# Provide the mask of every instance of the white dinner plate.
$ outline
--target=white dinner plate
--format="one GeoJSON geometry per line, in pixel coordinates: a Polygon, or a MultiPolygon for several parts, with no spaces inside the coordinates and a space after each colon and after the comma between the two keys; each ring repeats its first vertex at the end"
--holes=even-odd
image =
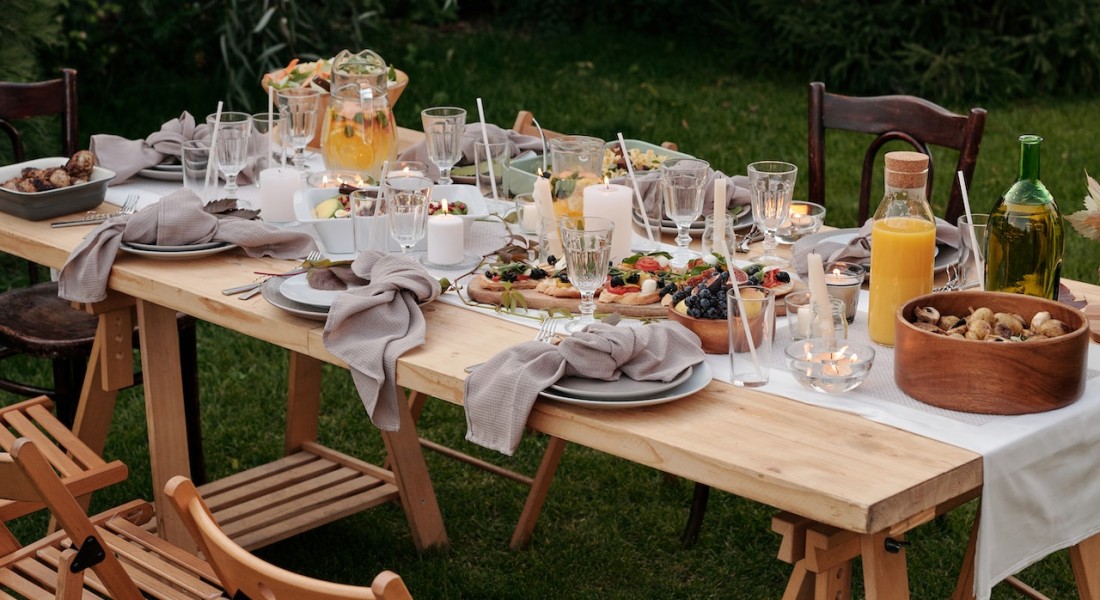
{"type": "Polygon", "coordinates": [[[335,299],[346,290],[322,290],[311,287],[308,281],[308,273],[303,273],[286,279],[280,289],[280,293],[288,299],[298,303],[321,308],[330,308],[335,299]]]}
{"type": "Polygon", "coordinates": [[[658,393],[626,399],[612,400],[603,400],[579,398],[559,392],[544,391],[540,394],[546,398],[566,403],[592,408],[609,409],[632,408],[650,406],[670,402],[694,394],[708,385],[712,379],[712,371],[708,363],[704,361],[694,366],[691,374],[684,382],[677,386],[658,393]]]}
{"type": "MultiPolygon", "coordinates": [[[[740,215],[734,225],[734,231],[741,231],[749,228],[753,225],[753,221],[749,207],[745,207],[745,212],[740,215]]],[[[660,223],[662,233],[676,235],[678,231],[674,221],[666,219],[662,219],[660,223]]],[[[705,221],[703,217],[698,220],[693,222],[689,228],[689,232],[696,235],[701,235],[705,229],[705,221]]],[[[635,211],[634,216],[635,222],[639,225],[643,224],[640,215],[635,211]]]]}
{"type": "MultiPolygon", "coordinates": [[[[815,245],[826,241],[843,244],[848,244],[859,232],[859,228],[847,228],[820,232],[804,237],[797,243],[815,245]]],[[[957,262],[959,257],[959,249],[943,244],[937,244],[935,251],[934,272],[941,272],[957,262]]],[[[863,264],[870,276],[870,260],[863,264]]]]}
{"type": "Polygon", "coordinates": [[[182,164],[176,163],[161,163],[150,168],[154,170],[170,172],[182,172],[183,169],[182,164]]]}
{"type": "Polygon", "coordinates": [[[124,242],[130,247],[134,249],[152,252],[185,252],[203,250],[224,246],[228,242],[220,241],[213,241],[209,242],[187,245],[177,245],[179,246],[165,245],[148,244],[133,242],[124,242]]]}
{"type": "Polygon", "coordinates": [[[147,168],[138,171],[138,175],[150,179],[169,181],[183,181],[183,174],[182,170],[166,170],[154,168],[147,168]]]}
{"type": "Polygon", "coordinates": [[[206,244],[199,244],[192,246],[188,249],[178,249],[189,247],[171,246],[162,248],[155,246],[146,245],[144,249],[135,247],[124,241],[119,247],[125,252],[158,260],[185,260],[220,253],[237,247],[237,245],[224,242],[218,242],[213,246],[206,244]],[[159,248],[154,251],[147,248],[159,248]],[[173,248],[167,251],[163,248],[173,248]]]}
{"type": "Polygon", "coordinates": [[[562,378],[548,388],[556,392],[579,398],[601,400],[625,400],[645,396],[651,396],[658,394],[681,384],[689,378],[695,368],[690,366],[670,381],[647,381],[635,380],[624,376],[614,381],[601,380],[572,376],[562,378]]]}
{"type": "Polygon", "coordinates": [[[298,316],[313,320],[323,321],[327,320],[329,309],[296,302],[291,300],[281,293],[281,288],[285,282],[285,278],[279,277],[272,277],[265,281],[261,289],[262,297],[269,303],[276,307],[298,316]]]}

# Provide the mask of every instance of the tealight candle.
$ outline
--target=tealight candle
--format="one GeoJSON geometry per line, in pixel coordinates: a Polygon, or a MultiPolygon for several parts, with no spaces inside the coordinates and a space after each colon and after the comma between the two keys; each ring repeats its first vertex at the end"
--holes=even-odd
{"type": "Polygon", "coordinates": [[[629,187],[609,183],[606,177],[604,183],[587,186],[583,191],[583,213],[585,217],[601,217],[612,221],[615,225],[612,237],[610,260],[616,264],[631,255],[632,219],[632,191],[629,187]]]}
{"type": "Polygon", "coordinates": [[[322,171],[324,172],[314,173],[308,176],[307,182],[310,187],[317,188],[338,188],[345,184],[354,187],[364,187],[372,183],[360,173],[352,171],[322,171]]]}
{"type": "Polygon", "coordinates": [[[299,171],[291,167],[272,167],[261,171],[259,176],[260,198],[260,208],[261,216],[265,221],[273,223],[283,223],[295,221],[293,202],[294,194],[301,188],[301,175],[299,171]]]}
{"type": "Polygon", "coordinates": [[[825,282],[828,294],[834,298],[840,299],[845,304],[845,317],[848,323],[853,323],[858,308],[859,294],[865,275],[865,270],[861,265],[845,262],[834,262],[825,266],[825,282]]]}
{"type": "Polygon", "coordinates": [[[442,202],[442,208],[439,212],[428,219],[427,228],[427,241],[428,245],[427,258],[429,262],[440,265],[451,265],[460,263],[463,259],[464,237],[462,219],[456,215],[450,214],[445,198],[442,202]]]}

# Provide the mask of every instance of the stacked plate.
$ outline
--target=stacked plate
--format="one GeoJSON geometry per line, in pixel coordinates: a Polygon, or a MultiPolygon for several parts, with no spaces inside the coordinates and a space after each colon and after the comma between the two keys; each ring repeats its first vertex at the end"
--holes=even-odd
{"type": "Polygon", "coordinates": [[[183,175],[182,165],[177,163],[162,163],[149,168],[140,170],[138,174],[144,177],[152,179],[171,181],[183,181],[183,175]]]}
{"type": "Polygon", "coordinates": [[[174,246],[147,244],[132,242],[121,242],[120,249],[125,252],[157,260],[186,260],[194,258],[223,252],[237,247],[236,245],[223,241],[174,246]]]}
{"type": "MultiPolygon", "coordinates": [[[[734,231],[742,231],[752,226],[753,222],[750,208],[746,206],[744,211],[738,217],[734,224],[734,231]]],[[[661,232],[674,235],[679,233],[675,222],[668,219],[661,219],[660,224],[661,232]]],[[[689,233],[694,236],[698,236],[702,234],[705,228],[705,221],[702,215],[698,220],[694,221],[689,227],[689,233]]],[[[641,215],[635,210],[634,219],[638,225],[642,225],[641,215]]]]}
{"type": "Polygon", "coordinates": [[[578,377],[564,377],[541,393],[542,397],[567,403],[594,408],[634,408],[666,403],[691,395],[704,388],[712,380],[712,370],[706,362],[701,362],[688,368],[668,382],[656,381],[640,381],[624,377],[614,381],[596,380],[578,377]]]}

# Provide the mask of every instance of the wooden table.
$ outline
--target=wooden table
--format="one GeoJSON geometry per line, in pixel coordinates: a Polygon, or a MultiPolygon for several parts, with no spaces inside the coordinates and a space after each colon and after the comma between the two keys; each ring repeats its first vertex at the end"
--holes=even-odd
{"type": "MultiPolygon", "coordinates": [[[[689,402],[672,403],[635,411],[600,411],[550,402],[537,402],[528,424],[535,430],[785,510],[773,525],[785,535],[780,557],[797,565],[786,598],[824,597],[832,575],[840,576],[850,558],[862,556],[867,598],[908,598],[904,547],[890,552],[888,540],[901,540],[906,531],[978,495],[982,485],[981,455],[854,416],[714,381],[689,402]]],[[[321,323],[292,316],[258,297],[244,302],[219,292],[242,281],[257,269],[276,273],[293,267],[294,261],[248,258],[238,250],[185,262],[161,262],[120,254],[109,281],[111,298],[91,308],[102,314],[102,348],[85,390],[89,406],[112,404],[114,390],[129,369],[127,335],[112,335],[127,330],[133,305],[140,327],[153,482],[161,532],[177,543],[188,538],[161,495],[169,477],[188,472],[174,312],[182,312],[292,351],[286,450],[316,449],[316,415],[322,363],[342,364],[323,347],[321,323]]],[[[464,366],[487,360],[498,351],[531,338],[531,329],[437,302],[423,307],[427,322],[427,343],[398,360],[397,381],[401,386],[457,404],[463,401],[464,366]]],[[[380,481],[379,500],[400,497],[418,547],[446,544],[447,538],[410,415],[405,412],[401,431],[384,435],[393,463],[392,472],[365,463],[353,466],[380,481]]],[[[0,250],[58,268],[88,230],[50,228],[47,222],[30,222],[0,213],[0,250]]],[[[96,445],[106,426],[94,418],[105,411],[82,410],[80,426],[96,445]]],[[[309,526],[295,523],[282,537],[309,526]]]]}

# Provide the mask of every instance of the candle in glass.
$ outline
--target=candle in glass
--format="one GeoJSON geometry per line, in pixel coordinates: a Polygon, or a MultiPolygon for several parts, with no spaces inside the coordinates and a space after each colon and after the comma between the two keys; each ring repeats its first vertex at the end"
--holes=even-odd
{"type": "Polygon", "coordinates": [[[842,300],[845,306],[845,318],[849,324],[853,322],[858,308],[860,290],[864,281],[865,271],[861,265],[845,262],[833,262],[825,266],[825,282],[828,294],[832,297],[842,300]]]}

